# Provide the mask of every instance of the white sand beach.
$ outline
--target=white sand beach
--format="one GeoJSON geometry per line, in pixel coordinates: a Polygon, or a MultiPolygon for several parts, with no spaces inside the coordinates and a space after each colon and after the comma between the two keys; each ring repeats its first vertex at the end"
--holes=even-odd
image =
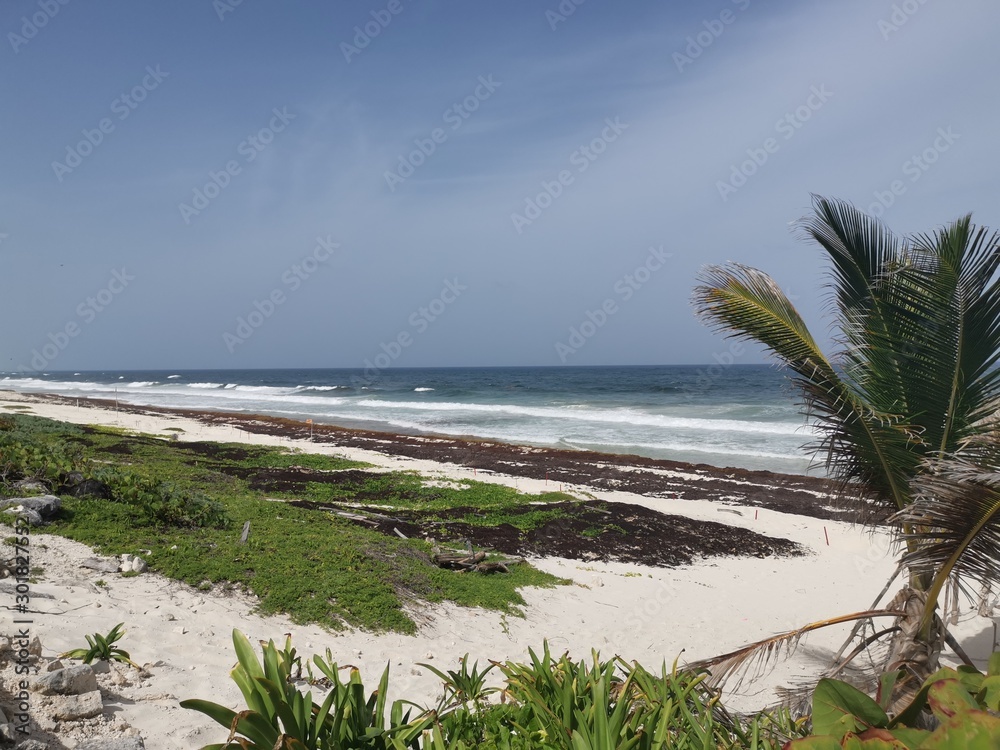
{"type": "MultiPolygon", "coordinates": [[[[199,697],[237,708],[242,698],[227,674],[235,662],[230,633],[237,627],[252,639],[281,639],[289,632],[301,654],[331,651],[339,663],[357,665],[372,688],[386,664],[390,664],[392,695],[427,701],[438,692],[438,678],[415,664],[426,661],[448,668],[465,653],[478,660],[523,660],[547,638],[554,650],[585,658],[593,648],[650,666],[707,657],[806,623],[867,607],[892,573],[895,565],[884,532],[870,532],[846,523],[737,506],[724,513],[719,503],[645,498],[635,494],[566,486],[567,493],[586,491],[606,502],[625,501],[672,513],[744,527],[801,543],[810,553],[792,558],[718,558],[675,569],[550,558],[531,559],[536,567],[573,581],[570,586],[524,590],[525,618],[449,605],[428,607],[416,614],[420,632],[415,636],[354,631],[330,632],[315,626],[298,626],[283,618],[254,615],[254,602],[246,596],[198,590],[151,573],[129,578],[79,567],[93,552],[80,544],[37,531],[31,535],[31,565],[43,568],[39,582],[32,586],[33,633],[40,637],[45,657],[82,645],[84,635],[125,622],[127,633],[121,644],[139,664],[149,664],[150,677],[105,692],[106,719],[95,720],[94,732],[111,732],[122,721],[138,730],[150,750],[190,748],[224,740],[226,732],[202,715],[179,708],[178,700],[199,697]]],[[[30,407],[31,414],[74,423],[111,425],[154,435],[179,435],[179,439],[278,444],[315,452],[333,452],[389,469],[413,469],[430,476],[468,477],[472,472],[459,467],[359,450],[335,450],[309,442],[248,433],[179,416],[151,416],[52,403],[18,394],[0,393],[0,413],[9,406],[30,407]]],[[[797,657],[732,700],[735,708],[759,708],[773,701],[772,685],[807,672],[812,649],[837,648],[848,632],[842,628],[810,635],[797,657]]],[[[985,659],[992,649],[993,621],[965,607],[955,633],[974,659],[985,659]]],[[[529,493],[547,489],[543,481],[479,472],[478,480],[507,484],[529,493]]]]}

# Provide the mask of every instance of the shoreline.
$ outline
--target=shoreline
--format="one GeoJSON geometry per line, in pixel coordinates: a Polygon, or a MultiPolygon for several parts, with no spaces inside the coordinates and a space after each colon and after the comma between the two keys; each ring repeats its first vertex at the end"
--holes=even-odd
{"type": "MultiPolygon", "coordinates": [[[[529,558],[533,566],[570,582],[554,589],[522,588],[524,618],[450,604],[415,603],[418,634],[377,633],[348,628],[339,632],[294,624],[285,616],[264,617],[253,611],[253,598],[199,590],[150,572],[134,578],[98,573],[78,565],[93,553],[85,546],[37,529],[31,537],[43,577],[32,589],[40,597],[35,627],[47,657],[80,645],[84,635],[125,622],[124,645],[139,663],[159,663],[151,678],[107,701],[113,711],[141,731],[149,750],[187,748],[224,740],[224,732],[205,717],[179,708],[176,701],[200,696],[237,708],[241,696],[227,674],[234,661],[230,632],[237,626],[252,640],[282,639],[289,632],[300,653],[310,655],[330,648],[338,662],[358,665],[370,691],[387,663],[391,665],[390,693],[424,701],[439,693],[439,679],[416,664],[426,661],[446,670],[467,652],[471,661],[523,660],[547,638],[553,650],[585,659],[592,648],[655,668],[680,656],[682,663],[708,657],[810,622],[868,606],[896,566],[886,531],[855,526],[843,512],[829,507],[822,480],[631,457],[529,448],[479,441],[403,436],[314,425],[311,441],[308,425],[283,419],[226,413],[189,413],[149,407],[114,407],[114,403],[2,391],[0,413],[22,412],[71,423],[104,425],[186,441],[273,445],[365,461],[378,470],[416,471],[426,476],[505,484],[531,494],[560,489],[577,497],[637,505],[662,513],[719,523],[793,541],[806,549],[804,556],[717,556],[674,567],[570,559],[551,555],[529,558]]],[[[793,659],[783,663],[767,678],[727,696],[727,706],[752,712],[774,702],[773,687],[793,683],[836,649],[846,636],[846,628],[812,633],[793,659]]],[[[955,631],[975,660],[992,652],[992,622],[966,610],[955,631]]]]}
{"type": "Polygon", "coordinates": [[[858,509],[837,507],[827,501],[834,488],[832,481],[820,477],[681,462],[629,454],[617,454],[513,444],[483,438],[404,434],[320,424],[267,415],[173,408],[115,403],[113,400],[0,390],[0,395],[15,393],[24,400],[102,410],[136,416],[189,419],[210,426],[226,426],[251,434],[335,449],[379,454],[390,458],[443,464],[470,472],[478,479],[492,474],[543,482],[549,490],[563,485],[633,493],[645,496],[722,502],[829,520],[856,522],[860,517],[858,509]]]}

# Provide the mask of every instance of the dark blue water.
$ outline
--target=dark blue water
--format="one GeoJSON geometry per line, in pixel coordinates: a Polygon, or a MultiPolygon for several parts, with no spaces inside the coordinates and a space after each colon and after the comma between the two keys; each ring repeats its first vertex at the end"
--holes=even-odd
{"type": "Polygon", "coordinates": [[[636,454],[659,458],[798,473],[806,472],[809,461],[800,447],[812,437],[783,373],[768,366],[712,366],[489,368],[436,368],[369,370],[241,370],[50,373],[28,377],[14,374],[0,377],[0,388],[119,399],[134,404],[265,414],[388,431],[484,437],[515,443],[636,454]]]}

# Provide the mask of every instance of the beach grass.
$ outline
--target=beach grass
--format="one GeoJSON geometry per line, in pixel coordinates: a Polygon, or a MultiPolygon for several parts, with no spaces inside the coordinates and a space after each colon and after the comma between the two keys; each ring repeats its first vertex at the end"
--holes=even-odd
{"type": "Polygon", "coordinates": [[[415,632],[414,613],[425,603],[451,602],[519,615],[525,602],[518,590],[526,586],[551,586],[565,582],[523,563],[509,566],[509,573],[492,575],[445,570],[431,563],[432,543],[422,539],[403,539],[322,510],[292,505],[289,500],[349,502],[357,498],[386,508],[466,509],[469,524],[516,523],[522,526],[548,521],[559,513],[545,510],[546,503],[572,499],[560,493],[538,496],[524,495],[510,488],[472,481],[441,483],[407,472],[365,472],[366,464],[333,456],[292,452],[283,448],[226,443],[188,443],[97,427],[82,427],[11,414],[2,439],[44,447],[54,455],[68,456],[81,473],[123,472],[142,481],[168,483],[171,496],[198,495],[220,506],[226,522],[201,525],[159,523],[135,503],[65,497],[61,516],[45,530],[95,547],[106,556],[150,550],[144,557],[152,570],[200,588],[241,589],[258,597],[261,614],[285,613],[298,623],[317,623],[336,630],[348,625],[378,631],[415,632]],[[288,484],[268,489],[267,478],[299,474],[309,477],[350,475],[350,482],[288,484]],[[239,541],[245,521],[251,524],[247,542],[239,541]]]}

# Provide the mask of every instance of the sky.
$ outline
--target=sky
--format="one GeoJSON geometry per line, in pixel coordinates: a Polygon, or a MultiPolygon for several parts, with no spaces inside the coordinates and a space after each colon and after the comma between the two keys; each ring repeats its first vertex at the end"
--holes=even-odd
{"type": "MultiPolygon", "coordinates": [[[[701,267],[734,259],[772,273],[822,340],[827,334],[822,256],[795,228],[816,194],[850,200],[900,233],[925,232],[972,211],[977,223],[998,227],[1000,56],[995,43],[1000,6],[989,0],[844,0],[833,2],[738,0],[686,2],[384,0],[327,2],[243,0],[4,0],[0,10],[0,307],[0,370],[192,369],[278,367],[359,367],[380,354],[394,366],[699,364],[725,360],[731,346],[693,317],[690,300],[701,267]]],[[[734,358],[749,364],[768,360],[749,347],[734,358]]]]}

